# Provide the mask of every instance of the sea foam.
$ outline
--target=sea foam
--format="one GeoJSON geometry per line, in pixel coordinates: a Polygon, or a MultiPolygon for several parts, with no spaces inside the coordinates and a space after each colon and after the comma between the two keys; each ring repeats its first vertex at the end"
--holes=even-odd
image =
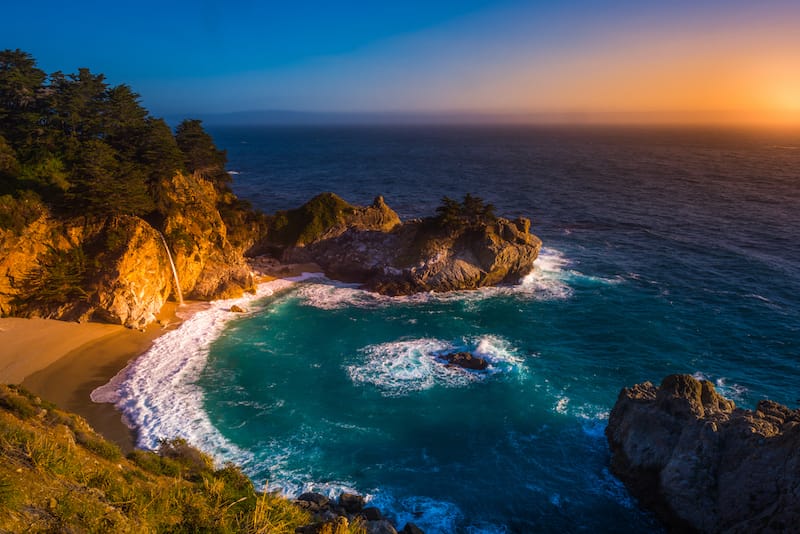
{"type": "Polygon", "coordinates": [[[509,343],[500,337],[489,335],[455,341],[426,338],[396,341],[363,347],[358,355],[359,363],[346,366],[345,370],[354,383],[370,384],[378,388],[384,396],[401,396],[438,386],[447,387],[462,387],[485,379],[499,373],[507,373],[521,370],[524,366],[523,359],[517,355],[509,343]],[[471,371],[455,366],[449,366],[442,363],[440,356],[449,352],[466,350],[488,361],[490,367],[484,371],[471,371]]]}
{"type": "Polygon", "coordinates": [[[326,310],[342,309],[347,307],[370,308],[381,308],[400,305],[409,305],[458,301],[471,301],[475,302],[498,297],[511,297],[529,300],[561,300],[569,298],[573,292],[569,282],[602,284],[617,283],[622,279],[607,279],[585,275],[575,270],[567,268],[571,263],[562,252],[551,248],[543,248],[534,264],[533,270],[521,280],[519,284],[508,286],[504,285],[463,291],[418,293],[410,295],[391,297],[360,289],[355,285],[320,279],[318,283],[305,284],[297,291],[297,295],[305,305],[326,310]]]}
{"type": "Polygon", "coordinates": [[[154,450],[162,439],[183,438],[219,460],[233,461],[246,466],[252,459],[252,454],[240,449],[223,437],[210,421],[203,407],[203,392],[195,383],[206,364],[210,345],[222,332],[227,324],[240,316],[229,311],[232,305],[247,307],[279,290],[287,288],[295,282],[307,279],[315,275],[305,274],[295,278],[276,280],[260,285],[255,294],[236,299],[213,301],[205,309],[194,313],[177,328],[156,339],[150,350],[132,362],[108,383],[92,392],[91,399],[96,402],[113,402],[122,413],[127,424],[137,430],[137,446],[154,450]]]}

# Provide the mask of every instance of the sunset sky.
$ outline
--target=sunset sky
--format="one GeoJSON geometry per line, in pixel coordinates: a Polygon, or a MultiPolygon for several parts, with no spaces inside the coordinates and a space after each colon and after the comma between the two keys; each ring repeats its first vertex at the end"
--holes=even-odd
{"type": "Polygon", "coordinates": [[[0,48],[22,48],[35,56],[44,70],[72,72],[82,65],[106,74],[112,83],[127,83],[142,95],[144,104],[157,114],[196,114],[254,110],[483,113],[515,119],[540,114],[615,120],[714,121],[800,122],[800,1],[679,1],[663,2],[631,1],[606,2],[569,0],[557,2],[464,0],[383,2],[277,2],[204,0],[199,2],[15,2],[5,6],[0,48]]]}

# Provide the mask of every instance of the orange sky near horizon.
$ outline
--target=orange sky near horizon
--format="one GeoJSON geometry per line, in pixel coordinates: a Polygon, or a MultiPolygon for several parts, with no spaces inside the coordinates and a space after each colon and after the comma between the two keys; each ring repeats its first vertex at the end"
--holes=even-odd
{"type": "Polygon", "coordinates": [[[609,121],[704,122],[774,124],[800,124],[800,28],[789,32],[783,27],[756,27],[749,28],[728,28],[711,32],[622,35],[589,49],[585,47],[560,52],[513,59],[495,66],[491,76],[471,80],[459,94],[443,97],[452,108],[469,109],[479,105],[484,111],[502,113],[554,113],[591,115],[597,120],[619,115],[609,121]]]}

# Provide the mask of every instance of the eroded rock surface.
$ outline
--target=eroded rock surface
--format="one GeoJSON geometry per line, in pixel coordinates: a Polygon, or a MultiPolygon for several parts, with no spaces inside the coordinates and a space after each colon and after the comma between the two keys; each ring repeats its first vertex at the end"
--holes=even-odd
{"type": "Polygon", "coordinates": [[[800,412],[767,400],[760,401],[755,411],[736,408],[734,403],[718,394],[711,382],[698,380],[688,375],[672,375],[665,378],[659,387],[647,382],[622,390],[610,416],[606,434],[612,453],[612,469],[644,507],[651,509],[675,531],[693,531],[715,533],[786,532],[797,531],[800,520],[800,412]]]}
{"type": "Polygon", "coordinates": [[[368,208],[351,206],[334,195],[327,194],[323,199],[317,197],[285,219],[291,222],[292,235],[305,236],[282,249],[282,259],[294,263],[313,262],[322,267],[328,276],[344,281],[361,283],[368,289],[390,295],[399,295],[433,291],[439,292],[472,289],[504,283],[515,283],[531,271],[541,247],[541,240],[530,232],[530,220],[522,218],[514,221],[493,216],[445,222],[437,216],[402,223],[380,197],[368,208]],[[297,213],[315,214],[303,220],[297,213]]]}

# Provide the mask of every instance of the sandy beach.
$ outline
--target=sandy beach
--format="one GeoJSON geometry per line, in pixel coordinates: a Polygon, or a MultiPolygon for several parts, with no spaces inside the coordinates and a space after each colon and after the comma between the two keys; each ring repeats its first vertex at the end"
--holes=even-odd
{"type": "Polygon", "coordinates": [[[100,404],[90,401],[90,391],[106,383],[132,359],[146,351],[157,337],[181,323],[175,312],[175,304],[170,302],[163,309],[158,321],[142,331],[128,329],[121,326],[92,323],[81,324],[42,319],[0,318],[0,382],[21,384],[29,390],[63,409],[83,416],[99,432],[120,445],[126,452],[134,448],[134,432],[123,424],[120,413],[110,404],[100,404]]]}
{"type": "MultiPolygon", "coordinates": [[[[60,408],[81,415],[101,434],[120,445],[125,452],[133,450],[135,442],[135,432],[123,423],[120,412],[111,404],[93,402],[89,396],[93,390],[107,383],[133,359],[147,351],[155,339],[180,325],[183,319],[206,306],[203,302],[186,303],[180,310],[180,318],[176,313],[176,303],[168,302],[164,306],[157,320],[142,331],[100,323],[77,323],[46,319],[0,318],[0,383],[20,384],[40,397],[54,403],[60,408]]],[[[320,272],[320,267],[314,264],[293,264],[285,265],[272,261],[256,261],[253,267],[259,283],[309,272],[320,272]]]]}

